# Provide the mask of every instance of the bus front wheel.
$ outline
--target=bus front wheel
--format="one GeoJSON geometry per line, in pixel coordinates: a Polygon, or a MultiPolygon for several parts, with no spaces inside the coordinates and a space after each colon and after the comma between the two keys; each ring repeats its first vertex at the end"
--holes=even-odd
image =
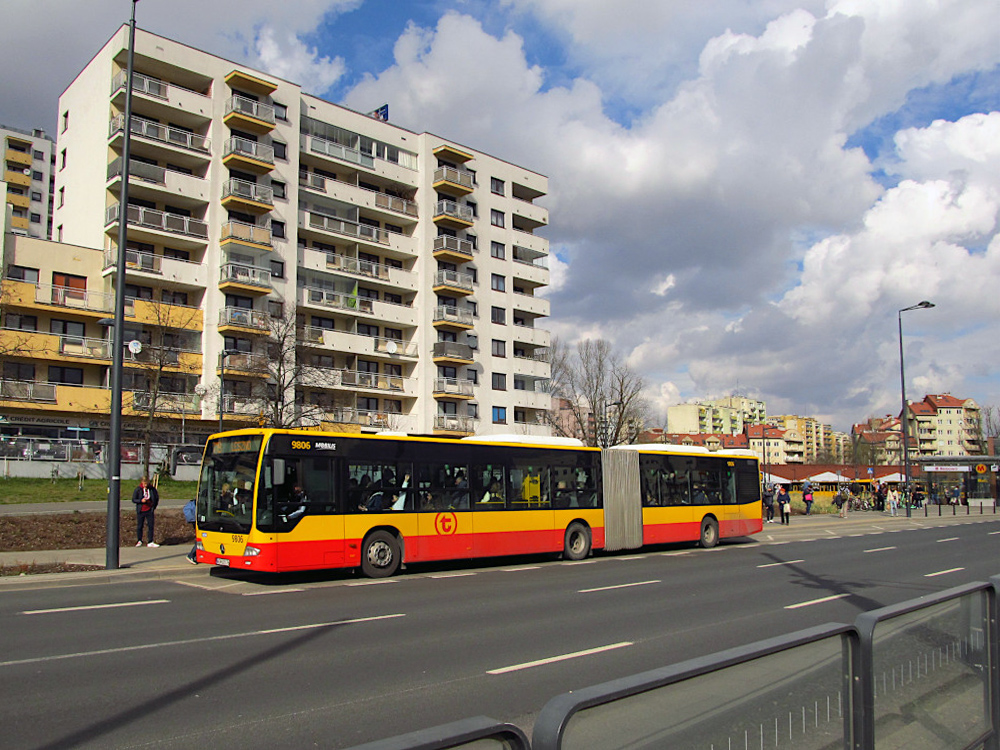
{"type": "Polygon", "coordinates": [[[704,548],[711,548],[716,546],[719,540],[719,532],[717,520],[707,517],[702,520],[699,544],[704,548]]]}
{"type": "Polygon", "coordinates": [[[365,576],[372,578],[390,577],[398,570],[400,562],[400,547],[396,538],[388,532],[380,530],[374,532],[366,538],[362,549],[361,562],[362,571],[365,576]]]}
{"type": "Polygon", "coordinates": [[[589,555],[591,548],[591,537],[589,529],[579,522],[573,522],[567,528],[564,539],[564,548],[563,559],[575,561],[584,559],[589,555]]]}

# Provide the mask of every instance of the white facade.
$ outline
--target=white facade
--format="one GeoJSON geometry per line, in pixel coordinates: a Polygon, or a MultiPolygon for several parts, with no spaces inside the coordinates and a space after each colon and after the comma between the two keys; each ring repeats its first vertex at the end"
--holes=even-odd
{"type": "MultiPolygon", "coordinates": [[[[549,434],[541,416],[549,407],[546,319],[550,304],[538,294],[548,285],[548,242],[533,232],[547,225],[548,211],[534,202],[547,193],[546,177],[430,133],[415,133],[302,93],[299,86],[140,30],[137,34],[129,191],[127,296],[165,304],[178,319],[186,346],[202,353],[201,369],[173,382],[187,394],[202,386],[201,417],[211,420],[218,412],[217,387],[222,351],[237,351],[247,359],[266,357],[267,317],[296,319],[297,359],[312,375],[296,382],[295,401],[322,411],[325,425],[449,435],[508,433],[549,434]]],[[[65,243],[107,250],[102,276],[87,283],[111,293],[119,225],[125,100],[126,27],[121,28],[60,96],[55,191],[54,237],[65,243]]],[[[226,411],[240,415],[239,402],[260,382],[235,365],[226,375],[226,411]]]]}

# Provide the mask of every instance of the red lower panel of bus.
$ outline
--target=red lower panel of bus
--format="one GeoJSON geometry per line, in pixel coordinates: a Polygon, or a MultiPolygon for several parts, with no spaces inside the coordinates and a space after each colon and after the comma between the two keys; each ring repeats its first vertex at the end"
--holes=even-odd
{"type": "MultiPolygon", "coordinates": [[[[700,521],[691,523],[648,524],[643,528],[643,544],[646,545],[696,541],[700,538],[700,521]]],[[[720,538],[728,538],[745,536],[759,532],[762,528],[761,519],[739,519],[737,520],[724,520],[719,523],[719,530],[720,538]]]]}

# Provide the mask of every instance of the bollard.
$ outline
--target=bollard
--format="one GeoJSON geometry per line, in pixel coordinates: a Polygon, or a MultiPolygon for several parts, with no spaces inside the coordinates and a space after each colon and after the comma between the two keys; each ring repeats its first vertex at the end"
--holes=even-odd
{"type": "Polygon", "coordinates": [[[928,517],[929,513],[928,508],[928,506],[926,502],[924,505],[925,514],[925,518],[928,517]]]}

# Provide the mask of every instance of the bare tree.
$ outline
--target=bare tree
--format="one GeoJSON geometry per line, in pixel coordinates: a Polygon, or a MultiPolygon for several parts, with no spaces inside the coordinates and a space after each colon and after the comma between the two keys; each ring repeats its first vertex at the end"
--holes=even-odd
{"type": "Polygon", "coordinates": [[[569,347],[555,337],[550,347],[551,370],[551,386],[556,408],[549,416],[550,423],[558,435],[581,439],[586,445],[603,447],[634,441],[643,423],[649,406],[641,395],[645,384],[642,378],[625,363],[613,350],[610,342],[602,339],[580,341],[573,347],[569,347]]]}
{"type": "Polygon", "coordinates": [[[987,405],[980,408],[980,422],[979,426],[981,435],[981,446],[983,453],[991,453],[990,447],[991,443],[995,445],[997,438],[1000,438],[1000,406],[996,405],[987,405]]]}

